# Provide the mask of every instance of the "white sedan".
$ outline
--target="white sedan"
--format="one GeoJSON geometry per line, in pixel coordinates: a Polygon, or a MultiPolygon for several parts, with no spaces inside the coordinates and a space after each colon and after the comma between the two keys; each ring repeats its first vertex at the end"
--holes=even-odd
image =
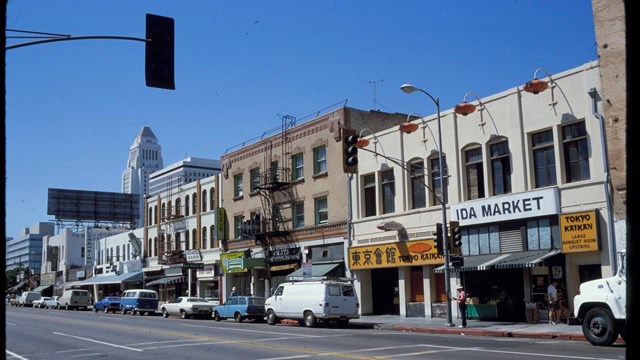
{"type": "Polygon", "coordinates": [[[185,319],[196,316],[200,316],[210,318],[211,316],[213,304],[200,297],[186,297],[179,297],[172,301],[165,303],[160,306],[160,310],[165,318],[169,317],[171,315],[180,315],[181,318],[185,319]]]}
{"type": "Polygon", "coordinates": [[[46,303],[45,302],[52,299],[51,297],[40,297],[42,298],[33,301],[33,308],[44,308],[46,307],[46,303]]]}

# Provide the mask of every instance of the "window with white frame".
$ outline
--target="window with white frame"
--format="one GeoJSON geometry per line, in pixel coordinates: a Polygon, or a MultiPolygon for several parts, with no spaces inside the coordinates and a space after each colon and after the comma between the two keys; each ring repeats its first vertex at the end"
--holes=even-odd
{"type": "Polygon", "coordinates": [[[590,179],[589,154],[585,121],[580,122],[568,125],[562,127],[564,158],[564,163],[567,183],[590,179]]]}
{"type": "Polygon", "coordinates": [[[500,142],[489,145],[490,150],[490,154],[492,181],[493,194],[498,195],[511,193],[511,175],[510,156],[508,142],[509,141],[505,140],[500,142]]]}
{"type": "Polygon", "coordinates": [[[314,198],[315,210],[315,223],[316,225],[320,224],[324,224],[328,223],[328,200],[326,196],[322,197],[314,198]]]}
{"type": "Polygon", "coordinates": [[[363,184],[363,190],[364,212],[364,217],[376,216],[377,211],[376,210],[376,189],[375,174],[370,174],[362,176],[363,184]]]}
{"type": "Polygon", "coordinates": [[[553,134],[552,130],[547,130],[541,132],[535,133],[531,135],[535,183],[535,188],[557,185],[555,162],[553,138],[553,134]]]}
{"type": "Polygon", "coordinates": [[[526,225],[527,237],[527,250],[535,250],[552,249],[552,240],[551,221],[547,218],[542,219],[528,220],[526,225]]]}
{"type": "Polygon", "coordinates": [[[234,181],[234,198],[240,197],[243,196],[243,176],[241,172],[240,174],[236,174],[233,179],[234,181]]]}
{"type": "Polygon", "coordinates": [[[393,169],[389,169],[391,170],[386,170],[380,173],[381,186],[382,196],[382,214],[393,213],[395,210],[395,179],[393,169]]]}
{"type": "Polygon", "coordinates": [[[327,171],[326,146],[322,145],[313,149],[314,161],[314,175],[317,174],[323,173],[327,171]]]}

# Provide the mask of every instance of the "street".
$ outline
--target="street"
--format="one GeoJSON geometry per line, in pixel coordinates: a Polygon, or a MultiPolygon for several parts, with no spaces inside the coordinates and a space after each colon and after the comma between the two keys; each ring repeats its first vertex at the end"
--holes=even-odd
{"type": "Polygon", "coordinates": [[[90,311],[72,311],[6,307],[6,359],[92,358],[97,357],[112,359],[339,359],[379,359],[390,358],[413,359],[448,359],[453,356],[464,359],[511,359],[515,358],[538,359],[625,359],[625,346],[595,347],[587,342],[441,335],[378,330],[354,324],[346,328],[317,327],[313,328],[285,325],[270,326],[265,323],[242,322],[237,324],[232,320],[217,322],[210,319],[181,319],[177,317],[143,316],[97,313],[90,311]]]}

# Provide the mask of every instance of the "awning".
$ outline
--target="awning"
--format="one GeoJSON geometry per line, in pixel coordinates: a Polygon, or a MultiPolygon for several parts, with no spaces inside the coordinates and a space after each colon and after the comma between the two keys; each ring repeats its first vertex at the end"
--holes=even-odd
{"type": "Polygon", "coordinates": [[[146,282],[146,286],[160,285],[164,285],[177,283],[186,281],[185,280],[185,276],[168,276],[170,277],[166,277],[154,280],[147,283],[146,282]]]}
{"type": "Polygon", "coordinates": [[[134,272],[132,273],[125,273],[118,275],[108,275],[92,277],[76,283],[75,285],[80,286],[92,285],[101,284],[110,284],[128,282],[141,282],[143,278],[143,272],[134,272]]]}
{"type": "MultiPolygon", "coordinates": [[[[470,271],[474,271],[489,270],[493,264],[501,260],[500,259],[510,256],[507,254],[488,254],[486,255],[482,255],[464,256],[464,265],[458,269],[452,268],[451,265],[449,270],[459,272],[470,271]]],[[[444,264],[434,270],[436,273],[440,273],[444,272],[444,264]]]]}
{"type": "Polygon", "coordinates": [[[512,253],[509,253],[508,256],[502,259],[493,266],[497,269],[502,269],[523,268],[534,267],[542,264],[544,260],[549,258],[559,253],[559,250],[540,250],[536,251],[528,251],[512,253]]]}
{"type": "Polygon", "coordinates": [[[54,285],[42,285],[37,287],[32,291],[41,292],[53,286],[54,285]]]}
{"type": "Polygon", "coordinates": [[[298,263],[292,263],[288,264],[276,265],[270,267],[270,270],[271,272],[280,271],[299,268],[298,267],[298,263]]]}
{"type": "MultiPolygon", "coordinates": [[[[334,262],[330,263],[323,263],[313,264],[311,268],[311,277],[321,277],[331,273],[335,269],[343,264],[343,262],[334,262]]],[[[287,281],[300,281],[304,280],[303,273],[305,268],[300,268],[285,277],[287,281]]]]}
{"type": "Polygon", "coordinates": [[[16,285],[8,289],[7,288],[7,292],[16,292],[22,288],[25,285],[26,281],[21,281],[16,285]]]}

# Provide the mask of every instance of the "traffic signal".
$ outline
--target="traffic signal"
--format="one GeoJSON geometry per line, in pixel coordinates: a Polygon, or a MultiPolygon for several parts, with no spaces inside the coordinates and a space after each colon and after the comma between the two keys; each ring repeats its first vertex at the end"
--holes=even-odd
{"type": "Polygon", "coordinates": [[[462,229],[460,226],[458,221],[450,221],[449,223],[451,244],[450,249],[450,254],[455,254],[462,255],[462,250],[461,248],[462,244],[462,229]]]}
{"type": "Polygon", "coordinates": [[[436,236],[435,245],[437,252],[438,255],[444,255],[444,246],[443,237],[442,224],[437,222],[436,227],[436,236]]]}
{"type": "Polygon", "coordinates": [[[146,14],[146,35],[145,58],[145,77],[147,86],[165,89],[175,90],[174,73],[174,19],[172,18],[150,14],[146,14]]]}
{"type": "Polygon", "coordinates": [[[451,262],[451,266],[456,269],[460,269],[463,265],[464,267],[464,258],[461,256],[452,256],[450,262],[451,262]]]}
{"type": "Polygon", "coordinates": [[[358,169],[357,167],[358,161],[357,155],[358,151],[356,144],[358,141],[358,137],[356,134],[355,130],[345,129],[347,130],[343,130],[343,169],[345,173],[357,173],[358,169]]]}

